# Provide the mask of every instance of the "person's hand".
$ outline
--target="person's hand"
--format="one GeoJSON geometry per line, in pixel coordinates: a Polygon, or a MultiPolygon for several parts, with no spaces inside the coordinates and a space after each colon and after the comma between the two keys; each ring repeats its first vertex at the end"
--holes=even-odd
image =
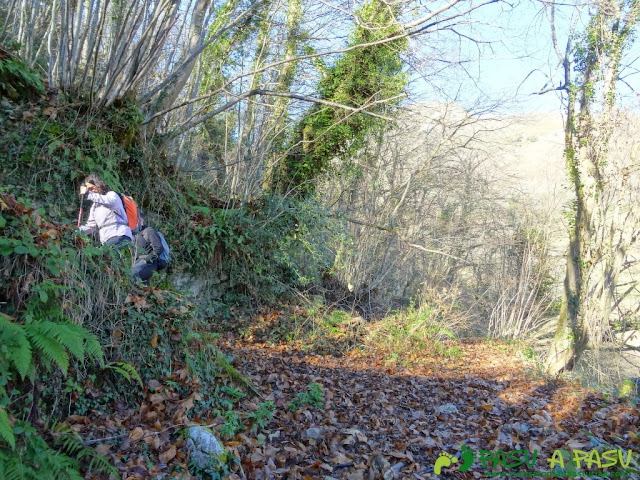
{"type": "Polygon", "coordinates": [[[86,183],[82,185],[80,189],[80,194],[83,195],[88,191],[93,192],[95,191],[95,185],[91,183],[86,183]]]}

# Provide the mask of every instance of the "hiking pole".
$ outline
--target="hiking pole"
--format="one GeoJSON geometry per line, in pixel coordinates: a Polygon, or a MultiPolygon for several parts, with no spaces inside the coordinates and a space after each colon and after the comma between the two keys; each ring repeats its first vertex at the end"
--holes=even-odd
{"type": "Polygon", "coordinates": [[[79,212],[78,214],[77,227],[79,228],[81,225],[83,213],[84,194],[80,194],[81,199],[79,212]]]}

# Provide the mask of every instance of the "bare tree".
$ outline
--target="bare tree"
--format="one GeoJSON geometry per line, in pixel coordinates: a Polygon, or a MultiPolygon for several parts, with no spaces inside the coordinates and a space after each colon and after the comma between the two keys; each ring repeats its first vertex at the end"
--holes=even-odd
{"type": "Polygon", "coordinates": [[[440,301],[455,298],[470,320],[475,319],[482,329],[499,336],[520,336],[529,332],[545,314],[551,299],[547,285],[545,253],[547,246],[543,228],[523,211],[534,211],[529,204],[518,201],[521,195],[509,186],[511,180],[500,173],[497,143],[507,122],[487,115],[488,111],[468,112],[454,104],[431,104],[413,108],[398,119],[396,126],[371,138],[366,148],[347,167],[339,169],[340,181],[333,176],[323,184],[322,190],[340,218],[348,224],[353,244],[346,243],[338,248],[334,268],[342,284],[350,288],[352,301],[371,313],[384,313],[385,309],[406,305],[411,301],[440,301]],[[541,237],[533,236],[534,224],[541,237]]]}

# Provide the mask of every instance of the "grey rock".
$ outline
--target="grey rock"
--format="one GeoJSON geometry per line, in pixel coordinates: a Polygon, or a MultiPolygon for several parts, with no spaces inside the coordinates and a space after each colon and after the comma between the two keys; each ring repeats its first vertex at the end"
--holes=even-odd
{"type": "Polygon", "coordinates": [[[448,414],[455,414],[459,413],[459,411],[455,404],[447,403],[449,404],[444,404],[437,407],[436,412],[436,413],[441,414],[445,413],[448,414]]]}
{"type": "Polygon", "coordinates": [[[372,467],[374,478],[379,479],[389,480],[390,478],[394,478],[394,474],[391,470],[391,464],[381,455],[379,455],[373,459],[372,463],[372,467]],[[385,476],[390,470],[392,477],[385,476]]]}
{"type": "Polygon", "coordinates": [[[203,469],[207,468],[212,462],[221,461],[220,457],[226,454],[224,447],[210,430],[199,426],[189,427],[188,436],[185,445],[192,461],[199,467],[203,469]]]}
{"type": "Polygon", "coordinates": [[[317,439],[323,436],[325,432],[325,429],[321,427],[311,427],[306,430],[306,434],[308,438],[313,439],[317,439]]]}

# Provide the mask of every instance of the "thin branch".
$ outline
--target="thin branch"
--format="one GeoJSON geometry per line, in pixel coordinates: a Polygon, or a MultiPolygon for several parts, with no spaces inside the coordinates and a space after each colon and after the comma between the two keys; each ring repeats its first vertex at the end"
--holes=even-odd
{"type": "MultiPolygon", "coordinates": [[[[144,124],[159,116],[164,115],[175,109],[203,100],[214,97],[223,91],[235,82],[245,77],[256,75],[268,70],[272,70],[280,66],[288,63],[345,53],[355,50],[367,48],[393,42],[399,40],[416,36],[422,34],[427,29],[433,26],[465,15],[483,6],[498,2],[503,0],[489,0],[485,2],[445,19],[439,20],[416,30],[410,31],[406,31],[400,34],[375,41],[313,54],[302,55],[292,58],[288,58],[271,63],[260,68],[249,72],[238,74],[226,82],[224,86],[210,93],[186,100],[177,105],[155,113],[150,117],[145,120],[144,124]]],[[[159,85],[141,99],[142,103],[148,102],[154,94],[161,90],[159,85]]],[[[171,76],[163,81],[161,85],[167,84],[171,76]]],[[[462,0],[456,0],[454,4],[458,2],[462,0]]],[[[431,14],[428,18],[434,18],[431,14]]],[[[410,26],[417,23],[413,22],[410,26]]],[[[216,38],[220,35],[216,34],[216,38]]]]}
{"type": "MultiPolygon", "coordinates": [[[[377,101],[371,102],[361,107],[357,108],[304,95],[282,92],[277,92],[260,89],[254,89],[237,96],[232,100],[204,115],[198,118],[189,120],[176,128],[173,132],[168,135],[168,138],[174,138],[197,125],[218,114],[229,109],[244,99],[257,95],[274,96],[292,98],[342,109],[356,113],[360,113],[387,121],[392,121],[392,118],[388,117],[365,110],[376,104],[385,103],[404,96],[404,94],[377,101]]],[[[143,122],[143,125],[148,123],[161,114],[156,114],[143,122]]]]}

